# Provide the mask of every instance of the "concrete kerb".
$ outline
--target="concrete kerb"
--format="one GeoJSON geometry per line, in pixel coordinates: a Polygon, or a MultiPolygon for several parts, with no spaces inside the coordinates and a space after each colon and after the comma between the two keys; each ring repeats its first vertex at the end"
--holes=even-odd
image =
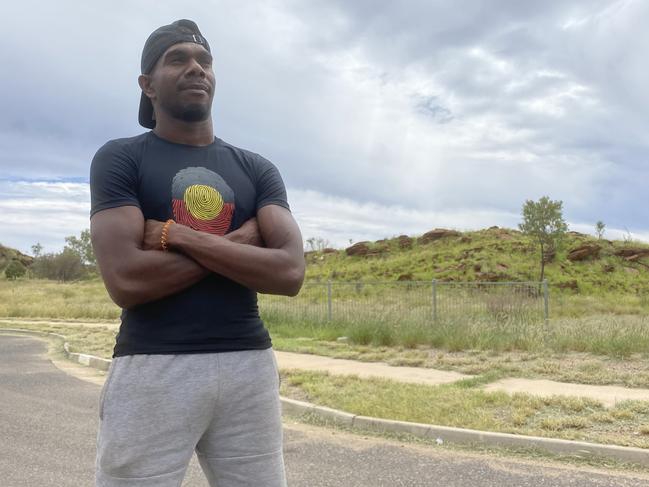
{"type": "MultiPolygon", "coordinates": [[[[471,444],[484,446],[535,449],[554,454],[567,455],[581,458],[594,457],[613,459],[620,461],[638,464],[649,467],[649,450],[640,448],[598,444],[578,441],[481,431],[376,418],[361,416],[297,400],[281,397],[283,414],[295,417],[314,415],[324,420],[354,429],[384,433],[405,434],[426,439],[434,439],[441,443],[471,444]]],[[[68,359],[98,369],[107,371],[110,365],[110,360],[86,354],[70,352],[67,338],[60,334],[13,328],[1,328],[0,332],[15,332],[43,336],[51,336],[64,340],[63,348],[68,359]]]]}

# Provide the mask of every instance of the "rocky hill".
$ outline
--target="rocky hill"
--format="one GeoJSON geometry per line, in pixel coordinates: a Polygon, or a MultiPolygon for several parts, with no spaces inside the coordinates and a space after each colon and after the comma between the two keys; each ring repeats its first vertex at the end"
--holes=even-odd
{"type": "Polygon", "coordinates": [[[18,250],[7,247],[0,244],[0,272],[3,272],[7,264],[12,260],[16,260],[20,261],[23,265],[27,266],[31,265],[33,261],[33,257],[22,253],[18,250]]]}
{"type": "MultiPolygon", "coordinates": [[[[466,232],[444,229],[434,229],[418,237],[404,235],[374,242],[358,242],[344,250],[328,249],[306,253],[308,280],[382,281],[409,280],[428,281],[434,279],[446,281],[534,281],[540,279],[540,248],[537,243],[517,230],[495,227],[482,230],[466,232]]],[[[563,245],[551,254],[546,256],[545,276],[553,288],[575,293],[594,294],[602,292],[649,294],[649,244],[606,240],[575,232],[568,232],[563,245]]]]}

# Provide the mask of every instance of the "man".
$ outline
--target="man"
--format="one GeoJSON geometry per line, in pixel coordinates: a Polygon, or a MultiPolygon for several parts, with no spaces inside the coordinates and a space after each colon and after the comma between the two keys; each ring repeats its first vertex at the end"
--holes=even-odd
{"type": "Polygon", "coordinates": [[[144,44],[139,81],[141,92],[139,123],[153,130],[132,138],[111,140],[96,153],[90,169],[92,243],[109,296],[124,310],[111,365],[100,398],[97,444],[96,481],[97,486],[180,486],[194,450],[211,486],[285,486],[278,374],[269,336],[258,314],[256,292],[295,296],[302,285],[305,267],[301,233],[290,212],[284,185],[276,167],[261,156],[231,145],[214,136],[211,115],[215,83],[209,44],[193,21],[181,20],[155,30],[144,44]]]}

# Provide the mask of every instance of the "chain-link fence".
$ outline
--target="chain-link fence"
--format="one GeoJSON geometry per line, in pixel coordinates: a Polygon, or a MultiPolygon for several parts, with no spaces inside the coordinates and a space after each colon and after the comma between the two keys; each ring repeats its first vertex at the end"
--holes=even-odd
{"type": "Polygon", "coordinates": [[[539,282],[454,282],[432,281],[361,282],[306,282],[297,297],[259,295],[259,305],[261,314],[313,323],[335,322],[340,323],[369,322],[425,324],[434,324],[439,322],[470,321],[494,321],[547,323],[549,317],[548,288],[547,281],[539,282]]]}

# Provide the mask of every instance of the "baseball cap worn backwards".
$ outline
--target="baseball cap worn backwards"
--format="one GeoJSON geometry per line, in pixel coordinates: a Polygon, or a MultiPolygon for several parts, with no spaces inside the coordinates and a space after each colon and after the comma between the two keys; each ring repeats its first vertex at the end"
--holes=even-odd
{"type": "MultiPolygon", "coordinates": [[[[142,53],[141,64],[141,74],[149,74],[162,54],[171,46],[178,43],[187,42],[193,42],[202,45],[209,53],[210,47],[207,41],[202,35],[196,23],[190,20],[182,19],[156,29],[148,38],[145,43],[142,53]]],[[[153,117],[153,106],[150,99],[142,92],[139,109],[139,121],[140,125],[151,129],[155,127],[156,123],[153,117]]]]}

